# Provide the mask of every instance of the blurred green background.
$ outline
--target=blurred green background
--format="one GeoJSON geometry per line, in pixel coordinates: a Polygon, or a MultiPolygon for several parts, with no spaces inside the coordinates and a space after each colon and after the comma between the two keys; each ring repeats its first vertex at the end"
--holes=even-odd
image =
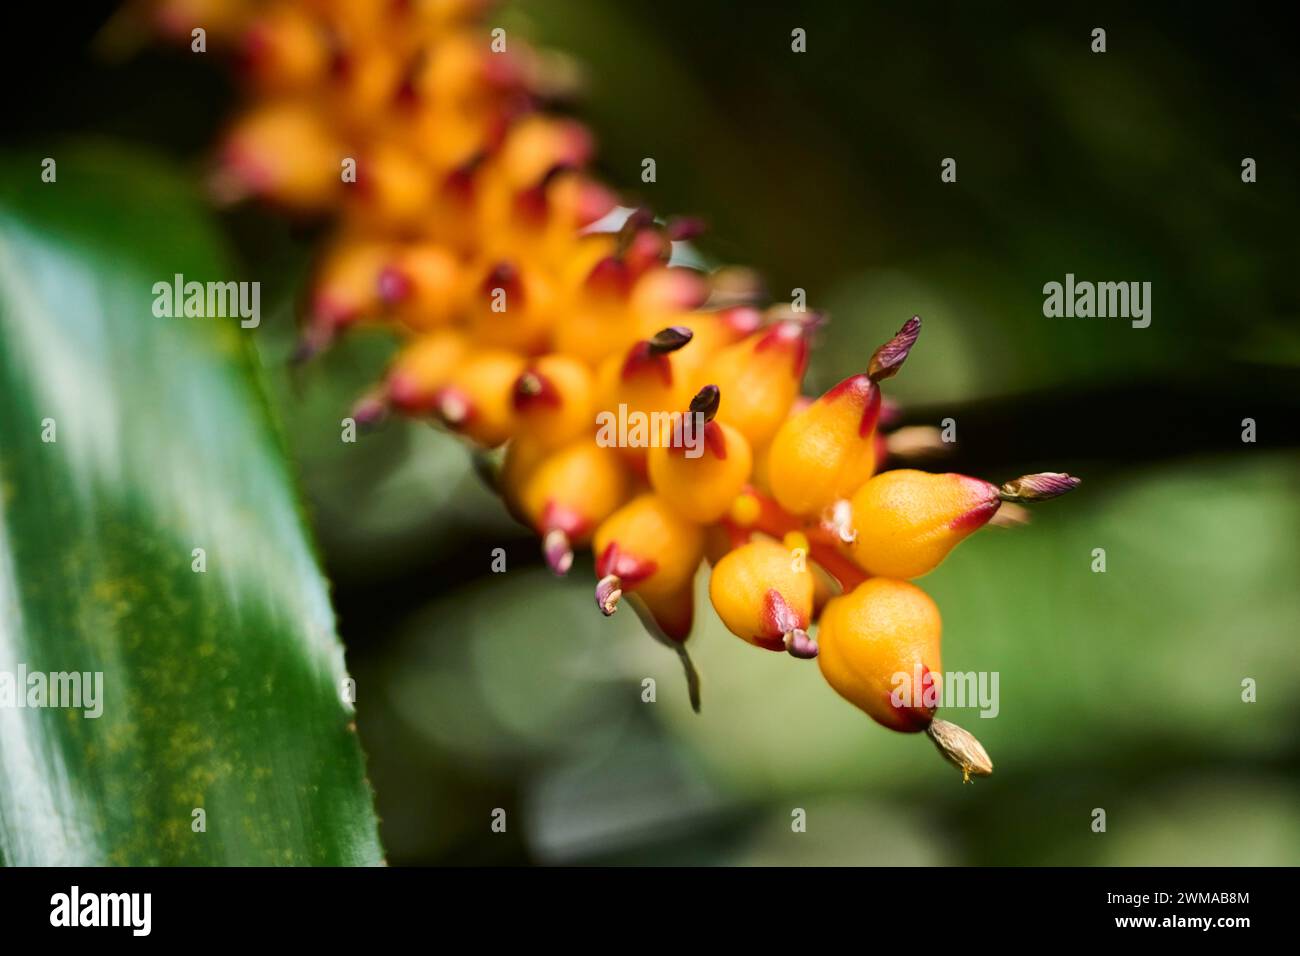
{"type": "MultiPolygon", "coordinates": [[[[354,446],[339,443],[339,421],[393,347],[383,335],[361,334],[298,375],[287,371],[295,305],[318,233],[252,208],[221,215],[232,254],[264,287],[259,348],[301,473],[358,689],[358,718],[390,863],[1300,864],[1300,307],[1296,284],[1297,66],[1286,35],[1250,4],[1194,15],[1178,4],[1102,5],[1076,15],[1035,5],[726,3],[715,0],[543,0],[511,4],[497,19],[575,57],[585,68],[587,95],[576,107],[601,140],[602,173],[660,211],[700,213],[712,226],[700,247],[714,259],[756,265],[778,299],[797,286],[831,316],[809,378],[816,389],[861,368],[871,350],[914,312],[927,322],[919,347],[887,392],[905,402],[908,424],[956,420],[959,447],[940,467],[1002,480],[1033,470],[1067,470],[1086,479],[1077,494],[1036,511],[1029,527],[980,533],[923,583],[945,615],[944,669],[1000,672],[999,716],[952,715],[984,740],[998,771],[966,787],[924,739],[886,732],[840,700],[810,667],[745,646],[723,630],[705,601],[692,645],[704,678],[704,713],[690,713],[676,658],[642,634],[630,613],[605,621],[592,608],[589,563],[559,583],[541,568],[534,542],[474,479],[463,447],[421,426],[393,423],[354,446]],[[1152,323],[1042,317],[1042,286],[1070,272],[1081,279],[1152,282],[1152,323]],[[1108,53],[1088,51],[1094,26],[1107,28],[1108,53]],[[659,181],[640,184],[640,160],[655,157],[659,181]],[[492,548],[508,549],[508,572],[490,573],[492,548]],[[792,28],[807,30],[808,53],[790,52],[792,28]],[[944,157],[957,159],[958,182],[939,181],[944,157]],[[1259,182],[1242,184],[1240,162],[1256,159],[1259,182]],[[657,679],[657,702],[641,702],[642,678],[657,679]],[[1257,420],[1258,442],[1240,441],[1244,417],[1257,420]],[[791,832],[792,809],[807,810],[807,833],[791,832]],[[1242,703],[1242,679],[1257,681],[1258,702],[1242,703]],[[507,833],[489,829],[494,808],[507,810],[507,833]],[[1106,549],[1107,573],[1092,573],[1093,548],[1106,549]],[[1092,832],[1093,808],[1107,810],[1107,833],[1092,832]]],[[[194,170],[237,97],[219,63],[153,49],[111,65],[87,52],[105,10],[48,11],[48,55],[5,60],[5,140],[31,146],[90,137],[146,144],[194,170]]]]}

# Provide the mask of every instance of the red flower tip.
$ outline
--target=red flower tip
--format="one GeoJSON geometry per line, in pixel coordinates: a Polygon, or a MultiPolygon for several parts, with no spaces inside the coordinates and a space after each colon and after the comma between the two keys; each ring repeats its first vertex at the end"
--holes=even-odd
{"type": "Polygon", "coordinates": [[[617,255],[610,255],[598,261],[590,271],[585,281],[585,286],[589,292],[615,298],[626,298],[631,288],[631,276],[625,263],[617,255]]]}
{"type": "Polygon", "coordinates": [[[786,648],[786,636],[797,630],[802,630],[808,623],[795,612],[777,589],[771,587],[765,594],[763,600],[762,618],[767,638],[765,646],[773,650],[781,650],[786,648]]]}
{"type": "Polygon", "coordinates": [[[755,352],[763,352],[771,350],[777,350],[785,352],[790,356],[793,375],[801,379],[807,366],[809,349],[807,338],[808,327],[799,321],[783,320],[776,324],[765,334],[761,337],[755,346],[755,352]]]}
{"type": "Polygon", "coordinates": [[[413,282],[405,271],[396,266],[389,265],[383,268],[377,279],[377,289],[380,300],[389,305],[393,305],[407,299],[413,290],[413,282]]]}
{"type": "Polygon", "coordinates": [[[651,340],[643,340],[630,347],[620,370],[620,379],[626,382],[642,375],[653,374],[659,376],[665,387],[670,387],[674,378],[671,363],[667,356],[655,350],[651,340]]]}
{"type": "Polygon", "coordinates": [[[658,566],[653,560],[636,556],[619,548],[616,542],[611,542],[597,558],[595,572],[603,578],[612,575],[620,579],[622,588],[648,579],[656,571],[658,566]]]}
{"type": "Polygon", "coordinates": [[[541,529],[547,533],[558,530],[573,538],[579,537],[589,529],[591,524],[587,517],[573,508],[558,504],[552,501],[546,504],[541,517],[541,529]]]}
{"type": "Polygon", "coordinates": [[[763,313],[757,308],[750,306],[735,306],[722,311],[721,316],[724,323],[732,332],[737,340],[755,332],[763,325],[763,313]]]}
{"type": "Polygon", "coordinates": [[[583,177],[580,186],[577,204],[577,225],[581,228],[588,226],[606,216],[617,204],[617,196],[601,184],[583,177]]]}
{"type": "Polygon", "coordinates": [[[843,401],[854,403],[862,408],[859,426],[859,437],[866,438],[871,435],[878,423],[881,406],[881,394],[879,388],[868,374],[858,374],[844,380],[825,393],[821,400],[829,403],[843,401]]]}

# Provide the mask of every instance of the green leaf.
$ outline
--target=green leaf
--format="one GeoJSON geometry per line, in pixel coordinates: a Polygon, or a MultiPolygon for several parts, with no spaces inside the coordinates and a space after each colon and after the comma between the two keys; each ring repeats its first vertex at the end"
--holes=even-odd
{"type": "Polygon", "coordinates": [[[244,279],[224,259],[202,206],[175,173],[140,155],[86,148],[57,151],[57,182],[42,183],[38,156],[0,159],[0,514],[0,862],[11,865],[376,864],[383,860],[352,709],[340,692],[347,675],[327,593],[259,378],[251,331],[232,318],[158,318],[153,313],[153,284],[177,275],[204,282],[244,279]],[[102,674],[102,698],[91,708],[4,706],[3,681],[20,672],[102,674]],[[194,549],[204,549],[207,570],[194,571],[194,549]]]}

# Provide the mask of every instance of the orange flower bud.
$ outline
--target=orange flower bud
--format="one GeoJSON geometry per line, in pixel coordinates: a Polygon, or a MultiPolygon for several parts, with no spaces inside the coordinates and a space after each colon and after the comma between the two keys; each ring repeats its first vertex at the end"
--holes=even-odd
{"type": "Polygon", "coordinates": [[[393,55],[388,43],[383,40],[364,40],[353,36],[346,44],[335,41],[330,65],[329,105],[332,116],[346,128],[374,128],[378,118],[392,110],[396,91],[402,89],[403,61],[393,55]]]}
{"type": "Polygon", "coordinates": [[[813,609],[815,581],[805,562],[785,546],[761,538],[741,546],[723,557],[714,567],[710,581],[710,598],[721,619],[730,631],[751,644],[773,651],[785,650],[798,657],[816,657],[817,645],[806,635],[813,609]]]}
{"type": "Polygon", "coordinates": [[[586,365],[574,359],[553,353],[534,360],[516,381],[512,399],[519,430],[527,433],[545,447],[556,448],[592,431],[594,424],[593,397],[593,375],[586,365]]]}
{"type": "Polygon", "coordinates": [[[347,327],[376,315],[380,307],[380,277],[395,258],[394,248],[386,242],[345,240],[338,243],[321,261],[314,275],[298,358],[308,358],[329,344],[347,327]]]}
{"type": "Polygon", "coordinates": [[[458,260],[446,247],[431,243],[417,243],[396,251],[392,260],[381,272],[377,279],[379,297],[403,324],[414,331],[425,331],[450,324],[463,306],[462,270],[458,260]]]}
{"type": "Polygon", "coordinates": [[[708,312],[695,312],[683,318],[682,324],[692,330],[698,353],[704,356],[711,356],[724,347],[737,343],[760,329],[762,325],[762,313],[752,306],[735,306],[708,312]]]}
{"type": "Polygon", "coordinates": [[[849,495],[871,476],[876,464],[874,429],[880,404],[880,391],[867,374],[851,376],[831,389],[807,408],[782,423],[768,451],[766,478],[772,494],[784,509],[796,515],[818,516],[835,502],[849,495]]]}
{"type": "Polygon", "coordinates": [[[851,521],[856,536],[850,546],[854,560],[870,574],[907,580],[924,574],[936,567],[956,544],[991,519],[1000,504],[997,487],[985,481],[956,474],[931,474],[907,468],[882,473],[864,484],[851,498],[851,521]]]}
{"type": "MultiPolygon", "coordinates": [[[[685,406],[688,396],[679,367],[679,350],[689,346],[691,334],[687,328],[669,327],[652,338],[635,343],[623,354],[610,356],[601,364],[597,378],[597,415],[618,421],[625,415],[628,422],[642,421],[649,423],[654,413],[668,413],[685,406]]],[[[620,445],[619,449],[626,459],[639,466],[644,464],[648,447],[657,436],[649,433],[647,423],[645,435],[629,436],[637,440],[620,445]]]]}
{"type": "Polygon", "coordinates": [[[588,162],[593,152],[593,136],[583,125],[572,119],[533,114],[524,117],[512,127],[500,150],[498,162],[505,179],[513,189],[528,187],[539,182],[555,167],[578,167],[588,162]]]}
{"type": "Polygon", "coordinates": [[[469,343],[462,333],[448,329],[442,329],[415,339],[398,353],[390,366],[385,382],[384,390],[388,403],[405,413],[417,415],[432,412],[438,393],[451,379],[453,374],[469,351],[469,343]]]}
{"type": "Polygon", "coordinates": [[[280,5],[262,11],[247,28],[242,39],[240,57],[241,70],[262,92],[279,93],[301,90],[325,79],[332,57],[325,32],[310,13],[291,5],[280,5]]]}
{"type": "Polygon", "coordinates": [[[554,290],[549,280],[538,270],[522,270],[512,263],[503,261],[494,264],[482,274],[469,298],[469,323],[471,336],[480,344],[530,353],[541,351],[546,345],[554,319],[554,290]]]}
{"type": "Polygon", "coordinates": [[[484,349],[471,353],[455,370],[447,384],[436,392],[433,411],[448,428],[486,447],[494,447],[506,441],[512,433],[515,423],[512,398],[515,382],[524,368],[525,360],[512,352],[495,349],[484,349]]]}
{"type": "Polygon", "coordinates": [[[628,484],[624,466],[611,450],[602,448],[583,438],[546,457],[524,479],[520,499],[521,508],[530,523],[543,537],[544,553],[552,570],[561,575],[567,572],[573,561],[573,548],[587,542],[596,526],[618,508],[625,498],[628,484]]]}
{"type": "Polygon", "coordinates": [[[563,309],[564,319],[555,329],[555,348],[595,366],[619,352],[638,337],[638,328],[628,304],[632,278],[625,265],[616,255],[604,255],[591,266],[563,309]]]}
{"type": "Polygon", "coordinates": [[[822,615],[819,631],[819,666],[826,680],[836,692],[887,728],[905,732],[920,732],[929,726],[938,703],[942,670],[940,653],[941,619],[934,601],[914,584],[885,578],[875,578],[860,584],[852,591],[829,602],[822,615]]]}
{"type": "Polygon", "coordinates": [[[279,102],[261,106],[238,121],[225,138],[211,184],[214,197],[228,203],[254,196],[282,205],[295,212],[314,212],[326,207],[338,194],[341,184],[339,169],[340,148],[322,117],[302,103],[279,102]]]}
{"type": "Polygon", "coordinates": [[[704,553],[705,529],[686,520],[656,494],[642,494],[611,515],[597,530],[593,541],[598,579],[595,591],[596,603],[605,616],[614,614],[625,595],[652,636],[675,650],[683,664],[692,710],[700,711],[700,682],[685,645],[692,627],[694,610],[694,577],[704,553]]]}
{"type": "MultiPolygon", "coordinates": [[[[370,143],[365,154],[357,157],[356,180],[344,193],[352,213],[358,221],[379,229],[402,229],[418,225],[434,196],[434,182],[425,163],[414,153],[401,144],[380,141],[370,143]]],[[[338,176],[336,158],[334,176],[338,176]]]]}
{"type": "Polygon", "coordinates": [[[954,473],[934,474],[908,469],[897,469],[880,474],[864,484],[851,498],[851,522],[856,536],[850,545],[854,561],[873,575],[905,579],[921,576],[934,569],[960,541],[991,520],[1003,500],[1030,501],[1054,497],[1070,490],[1080,482],[1068,475],[1049,474],[1025,476],[1000,488],[988,482],[954,473]]]}
{"type": "Polygon", "coordinates": [[[673,414],[656,444],[647,451],[648,476],[656,492],[687,518],[704,525],[715,522],[725,515],[749,478],[753,460],[748,443],[742,434],[732,427],[713,420],[719,404],[719,393],[715,386],[706,386],[692,402],[690,412],[673,414]]]}
{"type": "Polygon", "coordinates": [[[867,373],[850,377],[836,385],[804,411],[783,421],[767,455],[767,479],[773,495],[785,509],[797,515],[816,516],[850,494],[871,476],[880,461],[875,434],[882,401],[877,382],[898,372],[919,335],[922,320],[914,315],[890,341],[875,351],[867,373]]]}
{"type": "Polygon", "coordinates": [[[805,326],[793,321],[782,321],[720,351],[706,366],[708,379],[716,384],[729,399],[720,419],[742,431],[752,447],[765,445],[777,431],[799,393],[800,383],[806,366],[808,349],[805,326]]]}
{"type": "Polygon", "coordinates": [[[708,312],[693,312],[680,318],[679,323],[692,331],[693,336],[691,349],[683,351],[680,359],[684,375],[692,387],[705,385],[706,364],[721,350],[742,340],[759,329],[762,324],[762,314],[758,309],[746,306],[737,306],[708,312]]]}
{"type": "MultiPolygon", "coordinates": [[[[638,496],[610,515],[598,528],[593,539],[593,550],[596,555],[597,599],[603,613],[613,614],[624,594],[634,593],[663,608],[679,604],[682,593],[689,590],[703,556],[705,536],[701,527],[687,520],[658,495],[646,493],[638,496]]],[[[683,618],[680,605],[673,619],[662,623],[667,635],[683,641],[690,630],[689,613],[683,618]]]]}

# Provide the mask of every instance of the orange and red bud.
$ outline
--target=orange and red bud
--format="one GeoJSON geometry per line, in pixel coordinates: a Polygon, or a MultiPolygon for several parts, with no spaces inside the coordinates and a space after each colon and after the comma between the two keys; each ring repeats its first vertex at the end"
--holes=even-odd
{"type": "Polygon", "coordinates": [[[718,352],[705,367],[708,380],[716,383],[729,398],[722,419],[736,428],[755,446],[765,445],[777,431],[798,395],[808,356],[807,330],[802,324],[792,321],[782,321],[718,352]]]}
{"type": "Polygon", "coordinates": [[[521,373],[514,385],[512,403],[519,429],[528,431],[533,438],[549,448],[556,448],[591,431],[594,418],[593,403],[594,384],[592,374],[585,364],[563,355],[551,354],[536,359],[521,373]]]}
{"type": "Polygon", "coordinates": [[[690,630],[693,602],[693,578],[703,557],[705,534],[700,526],[685,519],[657,494],[642,494],[615,511],[598,528],[593,539],[593,550],[596,556],[597,602],[604,614],[613,614],[624,595],[635,594],[645,602],[665,634],[677,641],[685,640],[690,630]]]}
{"type": "Polygon", "coordinates": [[[782,506],[793,514],[816,517],[861,486],[874,472],[877,461],[874,430],[880,406],[880,390],[868,375],[862,374],[844,380],[810,405],[781,424],[767,453],[767,481],[773,495],[782,506]]]}
{"type": "Polygon", "coordinates": [[[941,667],[940,647],[942,624],[938,609],[931,598],[913,584],[885,578],[875,578],[858,585],[853,591],[831,600],[823,612],[819,632],[819,668],[827,681],[836,692],[887,728],[905,732],[917,732],[928,728],[939,699],[941,667]]]}
{"type": "Polygon", "coordinates": [[[568,572],[573,560],[572,548],[586,543],[597,526],[623,503],[627,492],[627,480],[622,464],[610,450],[602,448],[585,439],[579,439],[540,461],[523,480],[519,498],[521,510],[537,532],[543,536],[543,554],[552,570],[560,576],[568,572]]]}
{"type": "Polygon", "coordinates": [[[867,373],[851,376],[832,388],[806,409],[789,417],[781,424],[767,455],[767,479],[773,494],[783,507],[797,515],[819,516],[860,487],[875,472],[881,457],[876,430],[883,402],[877,382],[898,372],[920,332],[920,317],[912,317],[893,338],[874,353],[867,373]]]}
{"type": "Polygon", "coordinates": [[[814,579],[803,558],[782,545],[766,539],[759,539],[743,545],[725,555],[714,567],[710,581],[710,597],[723,622],[731,632],[751,644],[773,651],[787,651],[796,657],[816,657],[817,646],[808,636],[814,601],[814,579]]]}
{"type": "Polygon", "coordinates": [[[407,414],[415,415],[428,414],[435,410],[439,391],[447,385],[471,348],[463,333],[451,330],[440,330],[417,338],[397,354],[389,368],[383,388],[383,398],[387,404],[407,414]]]}
{"type": "Polygon", "coordinates": [[[991,521],[1003,500],[1025,501],[1042,500],[1065,493],[1078,485],[1078,479],[1059,474],[1030,475],[1000,487],[985,481],[958,474],[933,474],[907,469],[884,472],[864,484],[851,498],[851,518],[855,536],[850,546],[855,562],[872,575],[905,579],[918,577],[934,569],[961,540],[991,521]]]}
{"type": "Polygon", "coordinates": [[[752,454],[747,441],[739,431],[714,419],[720,407],[720,390],[710,384],[698,392],[686,413],[676,412],[668,419],[658,441],[647,451],[648,476],[656,492],[687,518],[701,524],[713,523],[727,514],[733,502],[748,481],[752,468],[752,454]]]}
{"type": "Polygon", "coordinates": [[[512,434],[515,424],[512,396],[515,382],[524,368],[525,361],[515,353],[499,349],[482,349],[471,353],[453,370],[446,384],[434,393],[431,412],[448,428],[485,447],[495,447],[505,442],[512,434]]]}
{"type": "Polygon", "coordinates": [[[418,332],[449,325],[459,318],[463,308],[462,267],[457,258],[442,245],[431,243],[417,243],[396,250],[391,259],[380,271],[376,279],[376,293],[379,300],[397,320],[407,327],[418,332]]]}

